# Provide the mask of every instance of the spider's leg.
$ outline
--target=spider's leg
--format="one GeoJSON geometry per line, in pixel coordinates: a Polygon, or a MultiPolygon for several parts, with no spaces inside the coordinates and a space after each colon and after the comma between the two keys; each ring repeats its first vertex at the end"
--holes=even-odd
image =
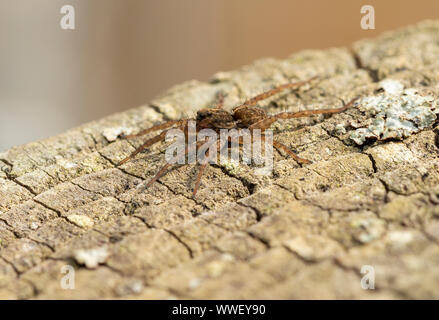
{"type": "Polygon", "coordinates": [[[243,107],[253,106],[254,105],[258,102],[262,100],[266,99],[276,94],[285,89],[292,88],[297,88],[304,85],[304,84],[308,83],[317,78],[318,77],[313,77],[309,79],[304,81],[297,82],[284,84],[265,92],[258,95],[246,101],[242,104],[238,106],[233,109],[234,112],[239,109],[243,107]]]}
{"type": "Polygon", "coordinates": [[[165,122],[152,127],[141,131],[139,133],[123,136],[123,138],[128,139],[129,139],[144,135],[148,133],[160,130],[166,129],[172,126],[176,125],[180,125],[186,120],[171,120],[166,122],[165,122]]]}
{"type": "Polygon", "coordinates": [[[304,164],[308,164],[312,163],[311,161],[303,158],[301,158],[298,156],[288,148],[288,147],[281,143],[277,141],[273,140],[273,146],[278,150],[282,150],[284,151],[295,160],[299,163],[304,164]]]}
{"type": "MultiPolygon", "coordinates": [[[[193,192],[193,197],[195,197],[201,183],[201,178],[206,168],[209,164],[210,157],[209,154],[209,149],[208,149],[205,154],[205,159],[204,157],[203,161],[200,166],[199,171],[197,175],[195,186],[193,192]]],[[[221,145],[221,140],[218,140],[217,145],[217,153],[221,152],[222,148],[229,143],[227,141],[221,145]]]]}
{"type": "MultiPolygon", "coordinates": [[[[150,186],[160,178],[166,171],[170,166],[174,164],[175,163],[169,163],[170,162],[166,163],[152,179],[147,183],[146,188],[147,188],[150,186]]],[[[179,156],[175,161],[176,164],[177,162],[178,163],[181,158],[186,157],[189,151],[189,144],[185,149],[185,153],[179,156]]]]}
{"type": "Polygon", "coordinates": [[[193,197],[195,197],[199,187],[201,183],[201,178],[205,170],[208,165],[209,156],[207,151],[206,156],[206,157],[203,162],[200,166],[199,171],[196,178],[196,181],[193,192],[193,197]]]}
{"type": "MultiPolygon", "coordinates": [[[[165,139],[166,135],[169,130],[168,130],[160,133],[160,134],[149,139],[139,147],[131,154],[127,157],[119,162],[116,166],[119,166],[125,163],[134,157],[143,150],[148,147],[156,143],[165,139]]],[[[187,120],[181,120],[177,121],[180,122],[179,126],[174,129],[180,129],[186,124],[187,120]]]]}
{"type": "Polygon", "coordinates": [[[359,97],[357,97],[353,99],[347,104],[342,107],[338,108],[325,109],[309,110],[302,111],[296,112],[285,112],[279,113],[271,117],[277,118],[275,119],[287,119],[303,117],[319,114],[323,114],[338,113],[344,111],[353,105],[358,98],[359,97]]]}
{"type": "Polygon", "coordinates": [[[162,176],[169,167],[170,165],[171,167],[171,163],[166,163],[158,172],[147,184],[145,188],[147,188],[149,187],[162,176]]]}
{"type": "Polygon", "coordinates": [[[118,166],[119,166],[125,163],[136,156],[139,153],[146,148],[160,141],[165,139],[167,131],[163,131],[163,132],[156,136],[150,139],[149,139],[139,147],[127,157],[119,162],[117,165],[118,166]]]}
{"type": "Polygon", "coordinates": [[[255,128],[265,129],[267,128],[276,121],[280,119],[289,119],[303,117],[320,114],[325,114],[338,113],[344,111],[353,105],[358,98],[358,97],[353,99],[347,104],[342,107],[338,108],[326,109],[308,110],[296,112],[282,112],[266,118],[260,121],[255,123],[248,128],[251,129],[257,129],[255,128]]]}
{"type": "MultiPolygon", "coordinates": [[[[198,174],[197,175],[195,184],[193,192],[193,197],[195,197],[201,183],[201,178],[206,168],[209,164],[210,157],[209,154],[209,149],[206,150],[205,156],[202,162],[201,163],[198,174]]],[[[218,140],[217,145],[219,147],[216,152],[220,152],[220,151],[222,147],[220,143],[220,140],[218,140]]]]}

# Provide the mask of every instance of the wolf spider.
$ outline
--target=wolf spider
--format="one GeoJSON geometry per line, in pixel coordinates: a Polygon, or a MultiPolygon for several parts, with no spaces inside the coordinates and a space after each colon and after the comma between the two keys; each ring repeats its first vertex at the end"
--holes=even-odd
{"type": "MultiPolygon", "coordinates": [[[[260,129],[262,133],[278,120],[312,116],[310,115],[337,113],[343,111],[352,106],[358,98],[352,100],[340,108],[310,110],[295,112],[283,112],[272,115],[268,115],[264,109],[254,106],[260,101],[270,97],[286,89],[298,88],[318,77],[314,77],[304,81],[284,84],[256,96],[246,101],[242,104],[234,108],[229,112],[223,109],[224,98],[222,94],[218,95],[218,103],[213,107],[199,110],[196,115],[196,119],[192,119],[170,120],[139,132],[140,133],[124,136],[122,137],[128,139],[148,134],[155,131],[164,130],[159,134],[147,140],[130,155],[118,163],[118,167],[134,157],[143,150],[165,139],[167,132],[172,129],[179,129],[184,131],[187,140],[188,132],[188,120],[196,120],[196,133],[203,129],[213,129],[218,133],[220,129],[249,129],[251,133],[255,129],[260,129]]],[[[274,140],[272,145],[279,151],[284,151],[296,161],[301,164],[309,164],[311,161],[299,157],[285,145],[279,142],[274,140]]],[[[195,197],[201,182],[201,178],[208,164],[208,150],[201,164],[196,179],[193,195],[195,197]]],[[[167,162],[147,184],[146,189],[161,177],[172,164],[167,162]]],[[[184,156],[187,155],[189,146],[187,144],[184,156]]],[[[224,146],[218,146],[219,150],[224,146]]],[[[198,149],[198,142],[196,146],[198,149]]]]}

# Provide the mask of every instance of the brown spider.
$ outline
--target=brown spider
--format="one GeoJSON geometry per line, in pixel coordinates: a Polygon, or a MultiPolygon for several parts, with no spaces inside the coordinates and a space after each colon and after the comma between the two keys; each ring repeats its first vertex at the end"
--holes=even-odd
{"type": "MultiPolygon", "coordinates": [[[[211,108],[202,109],[197,112],[196,119],[191,119],[171,120],[144,130],[136,134],[125,136],[123,137],[128,139],[144,135],[155,131],[164,130],[159,134],[149,139],[139,147],[129,156],[119,162],[118,166],[123,164],[131,159],[143,150],[165,139],[168,131],[172,129],[180,129],[185,133],[187,142],[188,130],[188,120],[196,120],[196,133],[203,129],[214,129],[217,133],[221,129],[241,129],[245,128],[251,130],[260,129],[262,133],[272,125],[276,121],[280,119],[287,119],[303,117],[319,114],[326,114],[342,112],[354,104],[358,98],[353,99],[347,104],[340,108],[326,109],[310,110],[295,112],[283,112],[273,115],[269,115],[261,108],[255,107],[256,103],[271,96],[285,89],[292,88],[298,88],[318,77],[314,77],[305,81],[284,84],[254,97],[246,101],[242,104],[234,108],[229,112],[223,109],[223,104],[224,100],[222,94],[219,95],[217,104],[211,108]]],[[[289,155],[299,163],[308,165],[311,161],[299,157],[285,145],[277,141],[273,141],[273,145],[278,151],[282,150],[289,155]]],[[[205,155],[206,157],[200,165],[193,192],[193,196],[195,196],[200,185],[202,175],[208,164],[208,150],[205,155]]],[[[159,171],[145,186],[148,187],[160,178],[172,164],[167,162],[159,171]]],[[[187,155],[189,146],[186,146],[184,157],[187,155]]],[[[225,146],[219,146],[219,149],[225,146]]]]}

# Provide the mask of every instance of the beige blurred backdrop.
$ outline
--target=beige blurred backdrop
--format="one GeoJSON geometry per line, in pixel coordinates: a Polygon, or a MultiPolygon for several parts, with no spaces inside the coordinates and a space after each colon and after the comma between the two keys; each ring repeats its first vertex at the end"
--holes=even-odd
{"type": "Polygon", "coordinates": [[[311,0],[307,1],[289,0],[68,0],[0,0],[0,151],[16,145],[53,135],[80,124],[112,113],[141,105],[172,85],[190,79],[205,80],[216,71],[232,69],[255,59],[268,56],[282,58],[296,51],[307,48],[323,48],[348,45],[357,39],[374,36],[384,31],[414,23],[424,19],[439,19],[439,0],[366,0],[311,0]],[[61,17],[60,8],[67,4],[74,6],[76,15],[76,30],[62,30],[59,24],[61,17]],[[367,4],[375,7],[375,30],[361,30],[360,25],[361,15],[360,8],[367,4]]]}

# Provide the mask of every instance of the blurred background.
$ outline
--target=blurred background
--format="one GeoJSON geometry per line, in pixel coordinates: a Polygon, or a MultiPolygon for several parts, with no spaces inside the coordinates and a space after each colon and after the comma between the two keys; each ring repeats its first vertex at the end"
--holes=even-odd
{"type": "Polygon", "coordinates": [[[345,46],[358,39],[375,36],[384,31],[415,23],[422,19],[439,19],[439,0],[332,0],[208,0],[0,0],[0,152],[10,147],[59,133],[85,122],[146,103],[156,95],[173,85],[191,79],[207,80],[214,72],[233,69],[262,57],[283,58],[300,49],[345,46]],[[75,8],[75,30],[64,30],[60,28],[61,7],[67,4],[75,8]],[[363,30],[360,26],[361,15],[360,10],[363,5],[372,5],[375,9],[375,30],[363,30]]]}

